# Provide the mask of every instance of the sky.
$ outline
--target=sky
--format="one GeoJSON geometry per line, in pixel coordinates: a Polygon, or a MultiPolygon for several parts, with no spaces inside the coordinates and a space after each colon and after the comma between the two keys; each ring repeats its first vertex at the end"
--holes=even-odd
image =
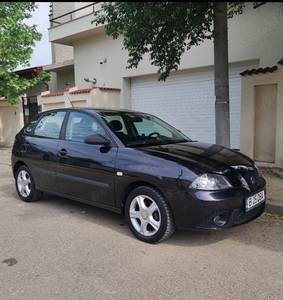
{"type": "Polygon", "coordinates": [[[47,65],[52,63],[51,52],[51,44],[49,41],[48,33],[49,23],[49,8],[50,2],[36,2],[38,8],[33,13],[33,17],[27,20],[26,22],[29,26],[34,24],[37,25],[37,31],[43,35],[40,42],[36,42],[36,46],[32,55],[30,62],[30,67],[42,66],[47,65]]]}

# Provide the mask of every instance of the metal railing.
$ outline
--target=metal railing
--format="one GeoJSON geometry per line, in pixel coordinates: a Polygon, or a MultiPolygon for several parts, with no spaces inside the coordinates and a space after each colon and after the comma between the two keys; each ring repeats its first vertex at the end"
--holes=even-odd
{"type": "MultiPolygon", "coordinates": [[[[54,18],[49,19],[50,25],[51,28],[57,25],[61,25],[65,23],[73,20],[76,19],[76,14],[74,13],[80,12],[89,8],[90,7],[92,7],[92,12],[95,12],[95,5],[96,5],[102,2],[93,2],[93,3],[71,11],[61,15],[54,18]],[[67,17],[69,18],[64,18],[67,17]]],[[[88,9],[88,12],[83,14],[79,14],[78,17],[81,17],[85,15],[90,13],[88,9]]],[[[53,8],[51,7],[50,6],[51,14],[48,16],[52,16],[53,12],[53,8]]]]}

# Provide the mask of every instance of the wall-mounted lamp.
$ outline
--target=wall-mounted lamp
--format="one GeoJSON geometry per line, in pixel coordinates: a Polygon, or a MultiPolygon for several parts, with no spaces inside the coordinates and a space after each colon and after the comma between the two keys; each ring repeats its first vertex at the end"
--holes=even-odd
{"type": "Polygon", "coordinates": [[[104,58],[104,59],[100,61],[100,64],[106,63],[107,62],[107,58],[104,58]]]}
{"type": "Polygon", "coordinates": [[[93,82],[91,83],[96,84],[97,80],[96,78],[93,78],[93,80],[91,80],[88,78],[84,78],[84,81],[89,82],[93,82]]]}

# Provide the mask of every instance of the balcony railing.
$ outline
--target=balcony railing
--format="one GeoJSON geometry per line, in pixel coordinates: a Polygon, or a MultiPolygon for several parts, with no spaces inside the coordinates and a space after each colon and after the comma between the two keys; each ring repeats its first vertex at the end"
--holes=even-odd
{"type": "MultiPolygon", "coordinates": [[[[65,23],[69,22],[80,17],[82,17],[89,14],[101,9],[101,2],[95,2],[77,9],[66,13],[56,17],[49,20],[50,24],[51,29],[52,28],[56,26],[61,25],[65,23]]],[[[52,5],[50,5],[51,14],[48,16],[52,16],[52,5]]]]}

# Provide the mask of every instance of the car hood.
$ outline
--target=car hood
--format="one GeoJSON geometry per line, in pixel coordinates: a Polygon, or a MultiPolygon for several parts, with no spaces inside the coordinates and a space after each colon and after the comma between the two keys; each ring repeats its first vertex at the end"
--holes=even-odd
{"type": "Polygon", "coordinates": [[[179,143],[144,147],[139,149],[151,155],[168,160],[177,162],[188,167],[193,167],[195,171],[197,168],[202,172],[212,171],[221,173],[228,169],[250,168],[254,164],[252,159],[237,151],[215,144],[199,142],[189,142],[185,143],[179,143]]]}

